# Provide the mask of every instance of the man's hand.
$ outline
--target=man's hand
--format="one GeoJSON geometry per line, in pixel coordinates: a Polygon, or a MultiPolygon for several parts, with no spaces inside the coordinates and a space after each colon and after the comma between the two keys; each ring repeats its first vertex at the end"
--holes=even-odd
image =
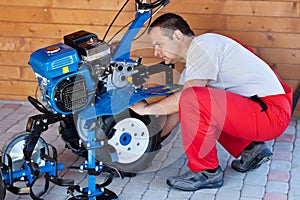
{"type": "Polygon", "coordinates": [[[145,115],[146,113],[146,106],[148,105],[147,102],[143,101],[136,103],[133,105],[129,107],[135,112],[140,115],[145,115]]]}

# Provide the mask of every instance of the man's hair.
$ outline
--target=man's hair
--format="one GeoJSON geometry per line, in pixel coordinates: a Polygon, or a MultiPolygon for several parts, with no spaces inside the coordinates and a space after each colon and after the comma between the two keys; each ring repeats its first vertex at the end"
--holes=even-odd
{"type": "Polygon", "coordinates": [[[148,31],[148,35],[154,27],[160,27],[162,30],[163,34],[172,39],[172,36],[175,30],[179,30],[184,34],[188,36],[194,36],[194,32],[191,29],[188,23],[180,16],[176,14],[171,13],[167,13],[160,16],[154,21],[152,22],[148,31]]]}

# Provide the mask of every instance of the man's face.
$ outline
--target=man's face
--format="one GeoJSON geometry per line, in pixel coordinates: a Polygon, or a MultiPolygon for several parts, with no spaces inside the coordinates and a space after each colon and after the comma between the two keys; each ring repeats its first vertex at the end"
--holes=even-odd
{"type": "Polygon", "coordinates": [[[160,27],[155,27],[151,30],[150,35],[150,37],[152,44],[154,48],[154,55],[159,57],[163,59],[166,65],[167,64],[175,64],[175,63],[180,61],[181,60],[180,51],[180,45],[178,41],[173,37],[173,39],[172,39],[167,36],[163,34],[160,27]]]}

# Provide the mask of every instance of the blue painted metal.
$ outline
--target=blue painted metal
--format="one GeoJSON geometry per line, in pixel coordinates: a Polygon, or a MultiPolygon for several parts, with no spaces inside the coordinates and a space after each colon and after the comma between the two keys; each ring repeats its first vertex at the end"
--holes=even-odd
{"type": "Polygon", "coordinates": [[[81,76],[84,77],[85,84],[87,89],[87,91],[90,95],[88,96],[88,100],[85,107],[79,109],[83,109],[86,108],[93,99],[94,98],[95,82],[92,78],[89,70],[86,66],[82,66],[80,70],[78,71],[69,73],[67,76],[59,76],[55,78],[49,79],[48,84],[42,89],[46,92],[42,93],[44,94],[44,98],[51,109],[58,113],[67,115],[77,111],[73,110],[68,112],[62,110],[58,108],[55,99],[56,99],[54,95],[55,95],[56,91],[55,90],[57,85],[68,77],[77,77],[81,76]]]}
{"type": "MultiPolygon", "coordinates": [[[[88,143],[87,147],[88,153],[88,168],[91,169],[95,169],[96,167],[96,159],[95,146],[91,145],[95,140],[95,131],[93,130],[89,130],[88,133],[88,143]]],[[[97,196],[102,196],[104,191],[101,191],[101,189],[96,187],[96,176],[91,174],[88,174],[88,189],[87,187],[88,199],[91,200],[95,200],[97,196]]]]}
{"type": "Polygon", "coordinates": [[[78,65],[81,61],[75,49],[74,49],[67,45],[61,43],[57,43],[59,44],[52,45],[38,50],[32,53],[30,57],[29,63],[32,67],[34,71],[40,75],[49,79],[63,75],[72,72],[77,71],[78,65]],[[50,51],[47,49],[54,49],[57,48],[57,51],[50,51]]]}
{"type": "MultiPolygon", "coordinates": [[[[27,177],[26,178],[30,184],[36,179],[39,177],[33,176],[33,172],[30,167],[25,161],[22,169],[13,171],[12,174],[9,174],[6,170],[2,171],[3,181],[9,185],[13,185],[15,179],[16,180],[17,180],[23,177],[27,177]]],[[[56,177],[57,175],[57,170],[62,170],[64,169],[64,165],[61,163],[56,163],[58,162],[51,163],[50,161],[46,161],[44,166],[39,166],[39,170],[41,174],[45,174],[46,172],[49,176],[53,176],[56,177]]]]}
{"type": "Polygon", "coordinates": [[[125,132],[121,134],[119,141],[121,145],[126,146],[131,143],[132,137],[130,133],[126,132],[125,132]]]}
{"type": "Polygon", "coordinates": [[[126,109],[132,105],[143,100],[154,97],[164,96],[168,96],[180,90],[181,90],[182,86],[178,85],[164,85],[145,89],[139,89],[135,90],[134,88],[128,88],[116,89],[108,91],[97,97],[94,107],[89,107],[85,109],[79,113],[79,117],[85,119],[93,119],[100,116],[109,115],[114,115],[119,114],[126,109]]]}
{"type": "Polygon", "coordinates": [[[118,47],[113,57],[113,61],[130,62],[135,62],[130,59],[130,53],[132,42],[139,31],[144,24],[151,16],[151,15],[150,11],[145,11],[142,13],[137,12],[135,18],[135,19],[122,38],[118,47]]]}

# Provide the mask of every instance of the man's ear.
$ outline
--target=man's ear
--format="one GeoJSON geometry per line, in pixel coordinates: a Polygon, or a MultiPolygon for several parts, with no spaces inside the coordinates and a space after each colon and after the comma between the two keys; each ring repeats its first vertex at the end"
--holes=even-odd
{"type": "Polygon", "coordinates": [[[183,33],[179,30],[175,30],[173,34],[173,38],[176,40],[181,41],[183,38],[183,33]]]}

